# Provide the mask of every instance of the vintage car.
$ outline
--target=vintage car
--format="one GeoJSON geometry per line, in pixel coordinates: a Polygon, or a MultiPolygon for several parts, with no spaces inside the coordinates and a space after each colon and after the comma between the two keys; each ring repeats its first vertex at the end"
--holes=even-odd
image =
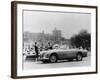
{"type": "Polygon", "coordinates": [[[46,51],[44,51],[40,52],[40,56],[39,57],[40,61],[44,62],[42,63],[49,62],[54,63],[58,61],[59,60],[67,59],[68,60],[73,61],[71,60],[76,59],[78,61],[82,61],[83,57],[87,57],[87,50],[79,49],[62,49],[58,48],[60,49],[54,49],[46,51]]]}
{"type": "Polygon", "coordinates": [[[23,50],[24,61],[25,60],[28,58],[36,58],[36,54],[34,48],[29,48],[31,49],[26,48],[24,49],[23,50]]]}

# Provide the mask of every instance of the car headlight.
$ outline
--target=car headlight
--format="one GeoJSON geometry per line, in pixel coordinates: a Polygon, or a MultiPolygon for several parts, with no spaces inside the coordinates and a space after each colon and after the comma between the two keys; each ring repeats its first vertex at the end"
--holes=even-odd
{"type": "Polygon", "coordinates": [[[48,58],[49,58],[49,54],[45,54],[45,57],[48,58]]]}
{"type": "Polygon", "coordinates": [[[44,54],[46,53],[42,53],[41,52],[40,57],[44,57],[44,54]]]}
{"type": "Polygon", "coordinates": [[[44,54],[43,52],[42,57],[44,57],[48,58],[49,56],[49,54],[45,53],[44,54]]]}

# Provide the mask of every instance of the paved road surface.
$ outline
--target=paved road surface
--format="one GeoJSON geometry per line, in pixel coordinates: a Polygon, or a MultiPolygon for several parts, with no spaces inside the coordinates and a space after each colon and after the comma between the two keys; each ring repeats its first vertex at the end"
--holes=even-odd
{"type": "Polygon", "coordinates": [[[26,60],[23,65],[24,65],[24,69],[26,70],[31,69],[41,69],[52,68],[56,68],[69,67],[79,67],[83,66],[81,67],[86,66],[90,66],[91,64],[91,56],[90,56],[83,58],[83,60],[82,61],[78,61],[74,60],[75,61],[70,61],[70,62],[66,60],[61,60],[56,63],[42,63],[41,61],[35,62],[35,60],[26,60]]]}

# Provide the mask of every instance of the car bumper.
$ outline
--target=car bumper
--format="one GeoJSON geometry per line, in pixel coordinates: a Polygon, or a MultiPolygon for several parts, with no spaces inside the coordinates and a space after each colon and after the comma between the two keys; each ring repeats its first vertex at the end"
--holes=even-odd
{"type": "Polygon", "coordinates": [[[26,55],[26,58],[36,58],[36,55],[26,55]]]}
{"type": "Polygon", "coordinates": [[[87,57],[87,53],[86,53],[82,55],[84,56],[82,57],[87,57]]]}
{"type": "Polygon", "coordinates": [[[41,58],[40,56],[39,59],[41,61],[45,60],[49,60],[49,58],[43,57],[41,58]]]}

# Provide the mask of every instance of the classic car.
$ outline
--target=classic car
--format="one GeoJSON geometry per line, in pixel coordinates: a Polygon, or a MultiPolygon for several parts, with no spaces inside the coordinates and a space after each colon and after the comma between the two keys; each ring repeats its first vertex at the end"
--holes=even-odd
{"type": "Polygon", "coordinates": [[[54,63],[58,61],[59,60],[67,59],[68,60],[73,61],[71,60],[76,59],[78,61],[82,61],[83,57],[87,57],[87,50],[79,49],[62,49],[58,48],[60,49],[54,49],[46,51],[44,51],[40,52],[40,56],[39,57],[40,61],[44,62],[42,63],[49,62],[54,63]]]}

